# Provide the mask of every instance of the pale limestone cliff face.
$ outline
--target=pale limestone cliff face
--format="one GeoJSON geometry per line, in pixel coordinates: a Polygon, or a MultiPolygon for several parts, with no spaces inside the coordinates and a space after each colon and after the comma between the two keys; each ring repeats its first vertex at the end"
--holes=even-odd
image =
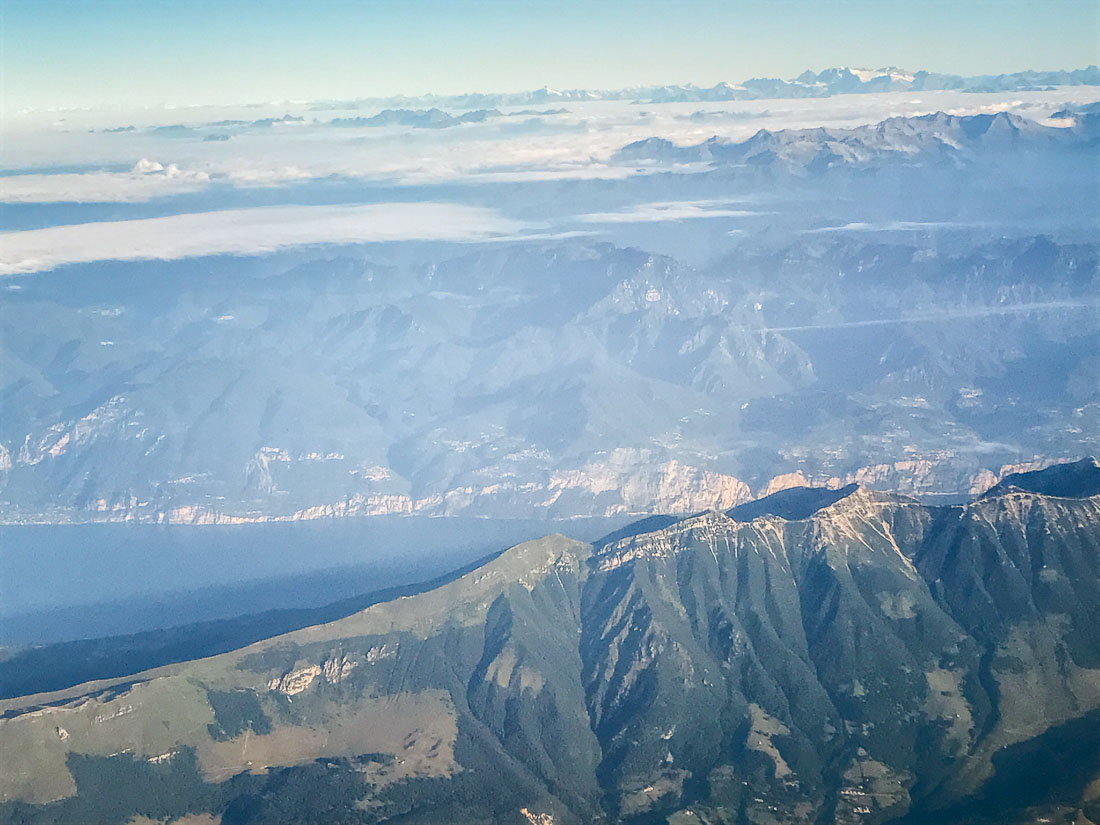
{"type": "Polygon", "coordinates": [[[976,474],[972,480],[968,492],[972,496],[980,495],[994,486],[998,483],[998,475],[989,470],[985,469],[976,474]]]}
{"type": "Polygon", "coordinates": [[[887,489],[904,494],[914,494],[937,491],[939,486],[937,476],[938,462],[930,458],[920,458],[873,465],[860,468],[842,477],[836,477],[829,479],[826,485],[835,489],[854,483],[880,489],[887,489]]]}
{"type": "Polygon", "coordinates": [[[1055,458],[1036,458],[1024,462],[1003,465],[998,469],[961,470],[951,465],[958,457],[952,452],[944,451],[919,457],[865,466],[840,476],[806,475],[801,470],[776,476],[759,489],[757,496],[761,497],[789,488],[803,486],[822,486],[832,489],[838,489],[853,483],[869,488],[915,496],[942,493],[965,493],[977,496],[992,487],[1007,475],[1012,473],[1046,468],[1060,460],[1055,458]]]}
{"type": "Polygon", "coordinates": [[[344,655],[331,657],[320,664],[311,664],[295,668],[279,676],[272,678],[267,684],[268,689],[289,696],[297,695],[308,689],[318,678],[322,678],[330,684],[336,684],[346,679],[359,663],[348,656],[344,655]]]}
{"type": "Polygon", "coordinates": [[[763,497],[789,488],[811,486],[811,481],[806,478],[801,471],[791,472],[773,477],[759,492],[759,496],[763,497]]]}
{"type": "MultiPolygon", "coordinates": [[[[963,470],[951,463],[958,457],[944,453],[867,466],[842,476],[807,473],[801,469],[775,476],[754,491],[736,477],[674,460],[663,460],[648,450],[621,448],[582,465],[553,471],[539,479],[503,478],[489,483],[469,484],[418,497],[393,490],[394,472],[381,466],[359,467],[356,474],[381,490],[358,492],[344,498],[273,513],[260,502],[245,504],[186,503],[162,509],[123,490],[110,499],[96,499],[83,511],[60,508],[55,512],[25,516],[15,512],[0,514],[0,523],[142,522],[181,525],[227,525],[395,515],[528,517],[535,513],[556,517],[639,515],[654,513],[685,514],[711,509],[724,511],[743,502],[794,487],[821,486],[837,489],[853,482],[869,488],[917,496],[945,492],[983,493],[1009,473],[1045,468],[1056,460],[1041,458],[993,469],[963,470]]],[[[344,461],[343,454],[304,453],[294,457],[287,449],[271,446],[258,451],[245,469],[249,487],[254,491],[279,491],[277,467],[298,462],[344,461]]],[[[40,461],[53,452],[64,451],[74,440],[94,437],[94,422],[82,421],[33,449],[24,444],[15,463],[40,461]]],[[[113,399],[88,420],[107,421],[121,408],[122,399],[113,399]]],[[[0,473],[12,463],[10,454],[0,445],[0,473]]],[[[171,480],[176,490],[185,489],[194,477],[171,480]]]]}
{"type": "MultiPolygon", "coordinates": [[[[156,515],[155,520],[160,523],[179,525],[225,525],[255,523],[268,520],[261,516],[237,515],[217,512],[199,505],[184,505],[156,515]]],[[[109,519],[123,521],[138,520],[124,517],[120,519],[109,519]]]]}
{"type": "Polygon", "coordinates": [[[276,691],[288,696],[298,695],[308,689],[320,675],[322,671],[321,667],[317,665],[311,665],[295,669],[279,677],[274,678],[267,683],[268,690],[276,691]]]}
{"type": "Polygon", "coordinates": [[[357,494],[343,501],[327,504],[320,504],[300,510],[285,520],[309,520],[323,518],[338,518],[352,516],[392,515],[408,515],[413,513],[417,504],[411,497],[403,495],[373,495],[357,494]]]}
{"type": "Polygon", "coordinates": [[[520,810],[520,814],[532,825],[554,825],[554,820],[552,814],[541,812],[536,813],[525,807],[520,810]]]}
{"type": "MultiPolygon", "coordinates": [[[[278,489],[271,470],[271,461],[281,459],[280,451],[276,448],[267,447],[258,451],[246,467],[246,482],[248,486],[268,496],[278,489]]],[[[289,455],[285,458],[289,461],[289,455]]]]}
{"type": "Polygon", "coordinates": [[[1044,469],[1058,463],[1058,459],[1037,457],[1032,460],[1002,465],[996,473],[989,470],[984,470],[975,475],[969,491],[973,495],[979,495],[985,492],[1003,480],[1006,476],[1016,473],[1027,472],[1044,469]]]}
{"type": "Polygon", "coordinates": [[[606,462],[593,462],[580,469],[557,473],[551,477],[548,488],[551,497],[546,504],[552,504],[564,492],[580,492],[594,497],[611,492],[620,499],[619,503],[609,505],[605,514],[643,512],[688,513],[706,509],[727,509],[751,498],[751,491],[745,483],[734,477],[686,465],[674,460],[652,466],[645,465],[645,456],[634,451],[618,450],[612,453],[606,462]]]}
{"type": "Polygon", "coordinates": [[[103,435],[124,428],[135,430],[134,437],[146,435],[142,428],[141,415],[130,410],[124,397],[119,395],[113,397],[82,418],[57,423],[36,435],[26,434],[16,459],[17,464],[35,465],[49,458],[55,458],[72,449],[88,444],[103,435]]]}
{"type": "MultiPolygon", "coordinates": [[[[704,509],[728,509],[751,498],[751,491],[746,484],[731,476],[699,469],[681,464],[674,459],[661,467],[657,479],[656,495],[652,497],[657,511],[675,513],[695,512],[704,509]]],[[[635,499],[628,499],[628,504],[637,505],[651,498],[649,488],[642,488],[642,495],[635,499]]]]}
{"type": "MultiPolygon", "coordinates": [[[[604,460],[591,462],[581,467],[554,473],[544,482],[503,481],[482,486],[469,485],[418,498],[402,494],[358,493],[340,501],[316,504],[286,514],[273,515],[256,512],[223,512],[200,504],[184,505],[159,513],[142,512],[132,497],[129,503],[99,501],[94,510],[100,521],[155,521],[168,524],[204,525],[294,521],[385,515],[451,516],[488,513],[525,514],[548,511],[563,518],[578,515],[603,516],[657,512],[681,514],[710,509],[728,509],[753,497],[747,484],[732,476],[688,465],[675,460],[652,464],[646,451],[616,450],[604,460]]],[[[280,458],[261,450],[249,466],[254,483],[271,486],[269,465],[280,458]]]]}

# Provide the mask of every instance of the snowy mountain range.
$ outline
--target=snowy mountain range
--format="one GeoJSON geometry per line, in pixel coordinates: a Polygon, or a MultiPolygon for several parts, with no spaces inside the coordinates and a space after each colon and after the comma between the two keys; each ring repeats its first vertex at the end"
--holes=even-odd
{"type": "Polygon", "coordinates": [[[1100,86],[1100,67],[1091,66],[1077,70],[1027,71],[994,75],[963,76],[921,70],[912,72],[894,67],[875,69],[841,67],[825,69],[816,73],[808,69],[793,79],[753,78],[738,83],[720,82],[710,87],[701,87],[694,84],[634,87],[614,90],[571,89],[557,90],[547,86],[536,90],[512,93],[479,93],[455,95],[398,96],[382,98],[365,98],[353,101],[324,101],[313,105],[316,110],[356,108],[435,106],[446,109],[472,109],[603,100],[627,100],[645,103],[715,101],[820,97],[835,95],[898,91],[954,90],[973,93],[1036,90],[1059,86],[1100,86]]]}

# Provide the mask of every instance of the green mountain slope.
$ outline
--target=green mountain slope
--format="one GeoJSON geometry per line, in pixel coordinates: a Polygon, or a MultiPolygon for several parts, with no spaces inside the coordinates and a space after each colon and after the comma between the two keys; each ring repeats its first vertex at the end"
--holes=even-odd
{"type": "Polygon", "coordinates": [[[1060,496],[1007,488],[961,506],[933,507],[859,488],[779,494],[751,509],[649,521],[592,546],[556,536],[525,543],[434,590],[377,604],[343,619],[278,636],[232,652],[111,681],[0,702],[0,822],[7,823],[356,823],[742,823],[1027,822],[1043,816],[1098,817],[1100,722],[1100,499],[1087,486],[1058,481],[1060,496]]]}

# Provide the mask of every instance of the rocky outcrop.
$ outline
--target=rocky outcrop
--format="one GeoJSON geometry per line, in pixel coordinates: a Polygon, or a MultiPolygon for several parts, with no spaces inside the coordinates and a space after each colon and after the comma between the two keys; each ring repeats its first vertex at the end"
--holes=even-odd
{"type": "MultiPolygon", "coordinates": [[[[347,655],[330,657],[320,664],[312,664],[293,669],[268,681],[267,686],[269,690],[275,691],[287,696],[294,696],[307,690],[317,679],[322,678],[328,683],[333,685],[346,680],[351,673],[360,663],[347,655]]],[[[373,649],[366,654],[367,663],[374,663],[380,658],[373,649]]]]}

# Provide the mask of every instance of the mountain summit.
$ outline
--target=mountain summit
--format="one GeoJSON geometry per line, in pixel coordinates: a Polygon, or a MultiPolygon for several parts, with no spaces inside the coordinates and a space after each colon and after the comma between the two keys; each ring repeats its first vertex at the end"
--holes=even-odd
{"type": "Polygon", "coordinates": [[[1095,458],[1088,457],[1075,462],[1054,465],[1044,469],[1010,474],[987,492],[986,496],[997,496],[1015,492],[1034,493],[1050,496],[1081,498],[1100,495],[1100,465],[1095,458]]]}
{"type": "Polygon", "coordinates": [[[763,128],[745,141],[735,142],[715,137],[695,145],[679,146],[665,139],[649,138],[626,145],[615,155],[619,160],[688,163],[708,162],[718,165],[742,165],[760,168],[777,168],[803,174],[820,174],[834,167],[876,168],[888,163],[961,165],[987,160],[1004,152],[1086,140],[1086,136],[1040,125],[1033,121],[1008,112],[959,116],[937,112],[913,117],[891,117],[877,124],[845,129],[817,128],[770,131],[763,128]]]}

